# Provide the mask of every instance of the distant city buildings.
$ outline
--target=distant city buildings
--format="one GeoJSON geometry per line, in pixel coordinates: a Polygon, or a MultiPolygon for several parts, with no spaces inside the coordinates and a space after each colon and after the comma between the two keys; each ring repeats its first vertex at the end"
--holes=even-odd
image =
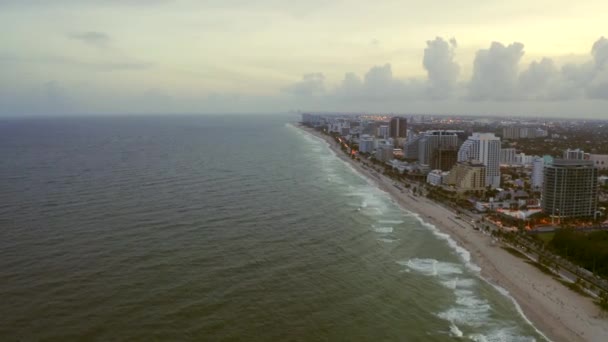
{"type": "Polygon", "coordinates": [[[508,140],[528,139],[531,138],[545,137],[548,136],[548,132],[544,129],[533,127],[524,127],[516,125],[511,126],[503,127],[502,132],[503,139],[508,140]]]}
{"type": "Polygon", "coordinates": [[[504,164],[509,165],[516,163],[515,162],[516,149],[514,148],[505,148],[500,150],[500,164],[504,164]]]}
{"type": "MultiPolygon", "coordinates": [[[[432,129],[435,122],[440,127],[450,127],[452,120],[416,117],[410,118],[409,127],[405,118],[382,115],[348,115],[332,114],[326,115],[302,114],[302,123],[334,135],[340,135],[344,144],[357,144],[363,162],[373,156],[372,161],[406,174],[413,181],[425,181],[431,185],[460,193],[460,199],[463,195],[470,196],[476,191],[475,208],[480,211],[497,210],[506,215],[529,215],[542,210],[549,216],[563,218],[595,217],[600,200],[608,199],[606,192],[597,185],[608,183],[608,176],[599,177],[599,170],[608,170],[608,154],[587,154],[582,148],[568,149],[569,139],[585,149],[606,153],[605,146],[595,146],[582,135],[563,129],[557,130],[551,122],[542,124],[562,134],[555,133],[552,138],[535,141],[521,141],[506,143],[511,147],[501,148],[501,138],[492,133],[477,133],[467,136],[464,130],[432,129]],[[554,160],[549,154],[541,157],[524,153],[539,154],[550,153],[557,150],[563,159],[554,160]],[[480,194],[489,188],[502,188],[489,199],[480,194]],[[500,166],[510,169],[501,177],[500,166]],[[529,183],[532,191],[526,191],[529,183]]],[[[503,138],[513,140],[546,136],[546,130],[534,127],[538,122],[529,122],[502,127],[503,138]]],[[[491,120],[469,120],[465,125],[462,120],[455,128],[492,130],[491,120]]]]}
{"type": "Polygon", "coordinates": [[[598,193],[598,170],[594,166],[593,161],[556,159],[552,164],[545,165],[544,170],[544,182],[542,194],[542,208],[545,213],[554,216],[562,218],[589,217],[593,217],[597,209],[598,193]]]}
{"type": "Polygon", "coordinates": [[[401,138],[406,138],[407,132],[407,119],[404,117],[393,117],[390,121],[390,137],[396,140],[396,139],[401,138]]]}
{"type": "Polygon", "coordinates": [[[500,138],[495,136],[493,133],[473,133],[462,145],[458,152],[458,162],[478,162],[486,166],[485,172],[486,178],[485,185],[494,188],[500,187],[500,167],[499,162],[501,145],[500,138]]]}
{"type": "Polygon", "coordinates": [[[389,137],[389,126],[385,125],[380,125],[377,129],[377,136],[385,139],[389,137]]]}

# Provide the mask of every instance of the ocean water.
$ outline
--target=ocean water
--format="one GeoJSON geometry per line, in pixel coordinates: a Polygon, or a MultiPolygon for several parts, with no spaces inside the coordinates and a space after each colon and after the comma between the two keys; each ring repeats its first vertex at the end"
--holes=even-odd
{"type": "Polygon", "coordinates": [[[512,300],[478,277],[479,269],[469,261],[468,253],[415,214],[399,209],[390,198],[334,155],[324,142],[289,125],[299,119],[291,115],[232,115],[9,119],[0,120],[0,341],[137,340],[258,341],[454,341],[543,341],[543,337],[519,312],[512,300]]]}

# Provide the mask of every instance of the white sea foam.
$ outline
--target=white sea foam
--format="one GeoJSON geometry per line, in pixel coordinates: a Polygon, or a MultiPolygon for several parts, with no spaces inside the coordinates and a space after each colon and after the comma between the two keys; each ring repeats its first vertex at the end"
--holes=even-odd
{"type": "Polygon", "coordinates": [[[489,319],[489,309],[483,306],[481,307],[472,307],[456,306],[437,314],[437,316],[447,321],[454,322],[458,324],[474,327],[480,327],[484,325],[489,319]]]}
{"type": "Polygon", "coordinates": [[[552,341],[549,338],[538,329],[533,324],[527,317],[521,308],[519,304],[511,295],[508,291],[500,286],[499,286],[488,281],[484,278],[482,276],[482,279],[492,286],[500,293],[504,296],[510,299],[511,301],[514,305],[517,311],[520,315],[529,325],[533,327],[538,334],[548,341],[552,341]]]}
{"type": "Polygon", "coordinates": [[[397,220],[380,220],[377,222],[384,224],[400,224],[404,222],[405,221],[397,220]]]}
{"type": "Polygon", "coordinates": [[[414,258],[404,262],[396,262],[402,265],[406,266],[410,269],[426,275],[435,276],[445,277],[450,276],[457,274],[462,274],[462,269],[458,264],[446,262],[441,262],[435,259],[428,259],[414,258]]]}
{"type": "Polygon", "coordinates": [[[372,226],[373,230],[378,233],[386,234],[394,232],[393,231],[393,227],[378,227],[372,226]]]}
{"type": "Polygon", "coordinates": [[[458,288],[469,288],[475,285],[475,280],[470,278],[460,278],[456,277],[456,278],[444,281],[442,281],[442,284],[446,287],[454,290],[458,288]]]}
{"type": "Polygon", "coordinates": [[[531,342],[536,340],[533,337],[521,336],[517,330],[511,326],[507,328],[501,328],[495,329],[486,334],[472,334],[467,337],[473,341],[480,342],[502,342],[506,341],[511,342],[531,342]]]}
{"type": "Polygon", "coordinates": [[[377,240],[384,243],[394,243],[399,241],[399,239],[398,239],[381,238],[377,239],[377,240]]]}
{"type": "Polygon", "coordinates": [[[424,226],[430,230],[436,237],[447,242],[448,246],[452,248],[459,256],[463,261],[466,266],[471,270],[475,272],[480,272],[481,268],[472,262],[470,252],[461,246],[448,234],[442,232],[434,225],[426,222],[421,218],[419,214],[412,215],[424,226]]]}
{"type": "Polygon", "coordinates": [[[462,331],[453,323],[451,323],[450,326],[450,333],[455,337],[462,337],[463,335],[462,331]]]}

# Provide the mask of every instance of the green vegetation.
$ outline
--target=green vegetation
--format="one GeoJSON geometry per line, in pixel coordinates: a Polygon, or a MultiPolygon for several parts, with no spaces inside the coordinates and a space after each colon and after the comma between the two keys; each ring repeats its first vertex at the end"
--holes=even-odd
{"type": "Polygon", "coordinates": [[[599,275],[604,277],[608,276],[608,231],[583,232],[572,229],[560,229],[555,234],[548,246],[557,254],[599,275]]]}
{"type": "Polygon", "coordinates": [[[606,292],[602,292],[599,297],[599,298],[596,302],[596,303],[603,311],[608,312],[608,293],[606,292]]]}
{"type": "Polygon", "coordinates": [[[554,238],[555,234],[554,232],[551,232],[547,233],[540,233],[535,236],[540,240],[543,241],[545,245],[549,244],[552,240],[554,238]]]}

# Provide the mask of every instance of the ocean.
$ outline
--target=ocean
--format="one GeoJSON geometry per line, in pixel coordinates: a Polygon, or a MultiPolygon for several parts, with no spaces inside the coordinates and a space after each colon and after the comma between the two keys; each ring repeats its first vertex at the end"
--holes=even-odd
{"type": "Polygon", "coordinates": [[[468,253],[414,213],[402,210],[385,194],[332,153],[325,142],[294,127],[295,115],[251,115],[81,117],[0,119],[0,341],[59,341],[80,340],[149,341],[153,340],[248,341],[543,341],[543,337],[521,314],[509,296],[479,278],[479,268],[470,262],[468,253]]]}

